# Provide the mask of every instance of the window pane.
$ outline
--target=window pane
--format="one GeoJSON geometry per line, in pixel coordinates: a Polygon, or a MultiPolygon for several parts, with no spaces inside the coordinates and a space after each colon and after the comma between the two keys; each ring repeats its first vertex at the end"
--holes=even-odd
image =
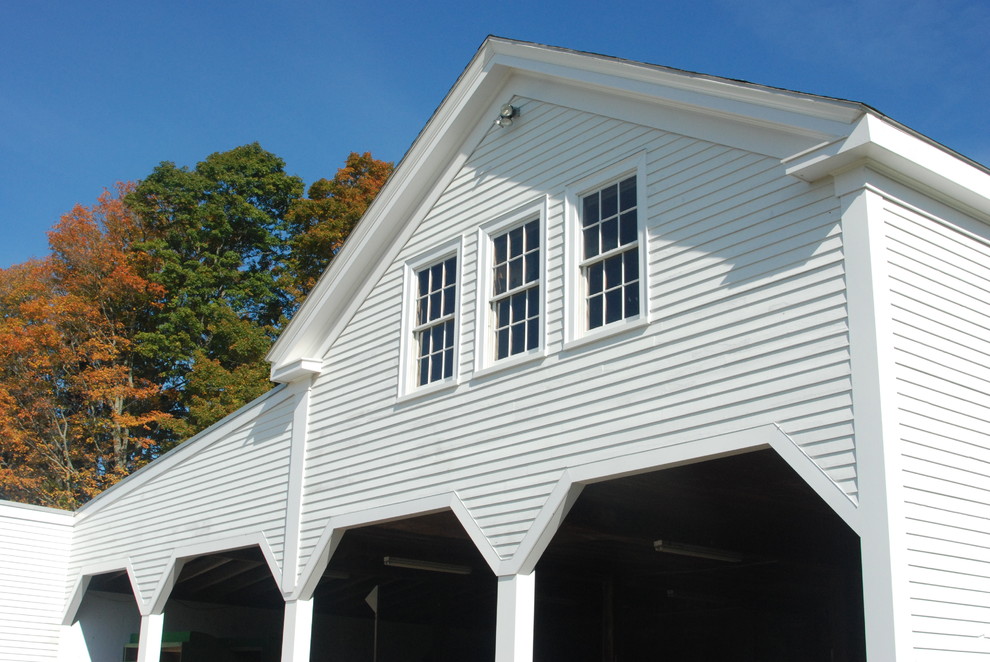
{"type": "Polygon", "coordinates": [[[512,289],[516,288],[522,285],[523,281],[523,258],[520,256],[510,260],[509,265],[509,288],[512,289]]]}
{"type": "Polygon", "coordinates": [[[622,302],[623,300],[623,290],[621,289],[610,290],[605,293],[605,324],[614,322],[623,318],[622,302]]]}
{"type": "Polygon", "coordinates": [[[509,356],[509,332],[508,328],[500,328],[497,333],[497,346],[496,357],[500,359],[509,356]]]}
{"type": "Polygon", "coordinates": [[[517,354],[525,350],[525,322],[520,322],[511,326],[511,354],[517,354]]]}
{"type": "Polygon", "coordinates": [[[622,285],[622,262],[623,255],[619,254],[607,259],[604,263],[605,281],[605,285],[606,289],[616,288],[622,285]]]}
{"type": "Polygon", "coordinates": [[[429,383],[429,372],[430,360],[427,355],[419,360],[419,374],[418,385],[424,385],[429,383]]]}
{"type": "Polygon", "coordinates": [[[531,318],[538,318],[540,310],[539,309],[539,287],[534,287],[529,289],[527,293],[528,303],[528,312],[527,316],[531,318]]]}
{"type": "Polygon", "coordinates": [[[586,227],[595,223],[599,220],[598,194],[596,193],[583,198],[583,203],[582,224],[586,227]]]}
{"type": "Polygon", "coordinates": [[[589,294],[593,295],[600,293],[603,289],[603,262],[597,262],[587,267],[588,289],[589,294]]]}
{"type": "Polygon", "coordinates": [[[636,176],[627,179],[620,183],[619,187],[620,191],[620,208],[623,212],[636,206],[636,176]]]}
{"type": "Polygon", "coordinates": [[[498,295],[507,291],[507,265],[503,263],[496,267],[494,271],[494,294],[498,295]]]}
{"type": "Polygon", "coordinates": [[[627,317],[638,315],[640,311],[639,309],[640,303],[638,283],[633,283],[625,286],[625,311],[624,316],[627,317]]]}
{"type": "Polygon", "coordinates": [[[599,230],[599,226],[594,226],[585,229],[583,232],[584,246],[583,254],[584,258],[590,258],[600,253],[598,244],[599,230]]]}
{"type": "Polygon", "coordinates": [[[525,293],[519,293],[510,297],[511,301],[512,314],[511,318],[514,323],[525,319],[526,315],[526,297],[525,293]]]}
{"type": "Polygon", "coordinates": [[[429,292],[429,278],[430,274],[428,268],[418,272],[418,277],[419,287],[418,292],[420,297],[427,295],[429,292]]]}
{"type": "Polygon", "coordinates": [[[507,254],[507,235],[503,234],[494,238],[493,242],[494,264],[505,262],[507,254]]]}
{"type": "Polygon", "coordinates": [[[613,218],[602,222],[601,226],[602,246],[602,253],[611,250],[618,246],[618,220],[613,218]]]}
{"type": "Polygon", "coordinates": [[[638,251],[637,248],[623,253],[624,263],[624,279],[627,284],[638,280],[639,276],[638,251]]]}
{"type": "Polygon", "coordinates": [[[444,336],[445,324],[438,324],[430,329],[432,336],[431,343],[433,352],[436,352],[444,347],[444,336]]]}
{"type": "Polygon", "coordinates": [[[496,328],[501,328],[506,326],[510,323],[509,316],[509,299],[503,299],[497,303],[496,328]]]}
{"type": "Polygon", "coordinates": [[[443,296],[444,305],[443,310],[443,314],[444,316],[452,314],[454,311],[456,299],[455,294],[455,287],[452,285],[444,289],[443,296]]]}
{"type": "Polygon", "coordinates": [[[417,300],[417,324],[424,324],[428,319],[428,301],[426,297],[422,297],[417,300]]]}
{"type": "Polygon", "coordinates": [[[539,220],[534,220],[525,225],[526,245],[526,251],[538,248],[540,246],[539,227],[539,220]]]}
{"type": "Polygon", "coordinates": [[[602,326],[603,322],[603,298],[601,294],[589,297],[588,305],[589,328],[592,329],[602,326]]]}
{"type": "Polygon", "coordinates": [[[601,190],[601,218],[603,219],[616,215],[618,208],[618,185],[612,185],[601,190]]]}
{"type": "Polygon", "coordinates": [[[635,209],[626,212],[621,216],[620,237],[620,245],[631,243],[637,240],[637,213],[635,209]]]}
{"type": "Polygon", "coordinates": [[[436,290],[442,287],[443,281],[443,263],[439,263],[430,268],[430,290],[436,290]]]}
{"type": "Polygon", "coordinates": [[[523,242],[523,231],[522,227],[517,227],[509,232],[509,256],[512,257],[518,256],[522,254],[524,249],[523,242]]]}
{"type": "Polygon", "coordinates": [[[429,296],[429,310],[427,318],[427,321],[431,320],[438,319],[442,316],[441,311],[441,306],[442,292],[438,290],[433,292],[429,296]]]}
{"type": "Polygon", "coordinates": [[[527,283],[537,281],[539,278],[540,262],[540,253],[538,249],[525,256],[525,282],[527,283]]]}
{"type": "Polygon", "coordinates": [[[453,360],[453,349],[449,348],[443,354],[443,379],[451,378],[454,361],[453,360]]]}
{"type": "Polygon", "coordinates": [[[539,318],[531,319],[527,322],[527,349],[534,349],[538,347],[539,343],[539,318]]]}
{"type": "Polygon", "coordinates": [[[430,334],[426,332],[420,333],[420,349],[419,354],[421,357],[430,354],[430,334]]]}
{"type": "MultiPolygon", "coordinates": [[[[456,257],[451,257],[445,261],[444,265],[445,279],[443,282],[444,285],[453,285],[456,281],[456,257]]],[[[435,283],[433,287],[439,287],[439,283],[435,283]]]]}

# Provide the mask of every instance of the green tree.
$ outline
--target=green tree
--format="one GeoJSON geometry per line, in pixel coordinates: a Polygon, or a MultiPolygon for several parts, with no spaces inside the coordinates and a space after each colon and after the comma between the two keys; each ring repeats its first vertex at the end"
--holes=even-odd
{"type": "Polygon", "coordinates": [[[140,246],[156,267],[148,277],[166,291],[161,309],[147,319],[146,328],[136,337],[141,349],[145,374],[156,375],[171,396],[173,421],[166,445],[197,432],[268,389],[266,353],[288,309],[293,306],[293,296],[279,284],[277,276],[288,255],[290,234],[285,218],[292,202],[301,196],[304,187],[300,178],[286,174],[283,161],[255,143],[208,156],[192,170],[164,161],[126,198],[129,206],[141,219],[147,238],[140,246]]]}

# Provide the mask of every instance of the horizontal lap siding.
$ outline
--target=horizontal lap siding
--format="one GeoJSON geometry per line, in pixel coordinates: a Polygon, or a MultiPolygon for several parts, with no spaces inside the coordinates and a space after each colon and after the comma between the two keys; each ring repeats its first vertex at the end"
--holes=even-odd
{"type": "Polygon", "coordinates": [[[127,493],[77,523],[70,578],[81,567],[130,557],[144,599],[149,598],[157,585],[174,548],[201,542],[205,538],[224,538],[263,532],[280,563],[284,546],[285,507],[293,397],[279,394],[263,414],[245,418],[245,424],[224,437],[215,440],[136,490],[127,493]]]}
{"type": "Polygon", "coordinates": [[[952,660],[990,653],[990,372],[990,230],[980,237],[891,205],[886,219],[903,475],[905,494],[912,624],[919,660],[952,660]]]}
{"type": "Polygon", "coordinates": [[[0,643],[0,662],[55,660],[58,654],[59,628],[62,615],[65,588],[64,577],[71,538],[72,515],[0,502],[0,643]]]}
{"type": "Polygon", "coordinates": [[[501,557],[510,557],[567,467],[770,423],[779,423],[851,496],[857,493],[851,424],[845,300],[837,206],[829,188],[814,188],[784,176],[777,160],[544,103],[521,100],[522,120],[508,131],[493,129],[455,178],[329,352],[327,373],[316,383],[312,403],[302,537],[303,555],[309,555],[331,516],[455,490],[501,557]],[[566,186],[619,160],[645,150],[652,323],[645,333],[624,335],[593,345],[563,351],[563,194],[566,186]],[[507,370],[473,378],[477,226],[540,198],[548,194],[547,357],[507,370]],[[454,390],[396,404],[403,262],[461,235],[468,237],[464,254],[460,350],[462,383],[454,390]]]}

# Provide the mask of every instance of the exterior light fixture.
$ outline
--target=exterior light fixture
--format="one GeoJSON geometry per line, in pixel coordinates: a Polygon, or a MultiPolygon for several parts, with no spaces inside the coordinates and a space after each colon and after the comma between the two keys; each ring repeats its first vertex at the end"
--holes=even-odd
{"type": "Polygon", "coordinates": [[[666,540],[654,540],[654,549],[658,552],[705,559],[734,563],[740,563],[743,559],[739,553],[706,547],[668,541],[666,540]]]}
{"type": "Polygon", "coordinates": [[[504,128],[512,125],[513,118],[518,117],[519,113],[518,108],[510,104],[505,104],[500,108],[499,115],[494,122],[495,125],[504,128]]]}
{"type": "Polygon", "coordinates": [[[472,568],[467,566],[428,561],[408,559],[399,557],[389,556],[385,556],[383,560],[386,566],[429,571],[460,575],[466,575],[471,574],[472,568]]]}

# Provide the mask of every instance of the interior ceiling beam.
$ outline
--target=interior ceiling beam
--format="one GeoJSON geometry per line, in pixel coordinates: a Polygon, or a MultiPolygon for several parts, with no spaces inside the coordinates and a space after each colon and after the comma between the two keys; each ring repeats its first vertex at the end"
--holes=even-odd
{"type": "MultiPolygon", "coordinates": [[[[253,573],[251,577],[245,577],[252,572],[249,570],[220,584],[216,585],[211,592],[215,595],[222,596],[227,596],[235,593],[247,591],[252,587],[270,581],[270,586],[265,588],[273,588],[277,589],[274,579],[266,567],[258,569],[264,571],[253,573]]],[[[263,590],[254,592],[258,593],[262,593],[267,591],[263,590]]]]}
{"type": "Polygon", "coordinates": [[[210,557],[206,558],[200,558],[186,564],[180,573],[178,582],[183,583],[209,572],[230,562],[230,559],[219,557],[210,557]]]}
{"type": "Polygon", "coordinates": [[[187,581],[180,576],[179,583],[193,591],[199,591],[216,585],[229,580],[252,570],[262,564],[250,561],[227,561],[223,567],[219,567],[211,572],[208,576],[200,575],[200,579],[193,585],[189,585],[187,581]]]}

